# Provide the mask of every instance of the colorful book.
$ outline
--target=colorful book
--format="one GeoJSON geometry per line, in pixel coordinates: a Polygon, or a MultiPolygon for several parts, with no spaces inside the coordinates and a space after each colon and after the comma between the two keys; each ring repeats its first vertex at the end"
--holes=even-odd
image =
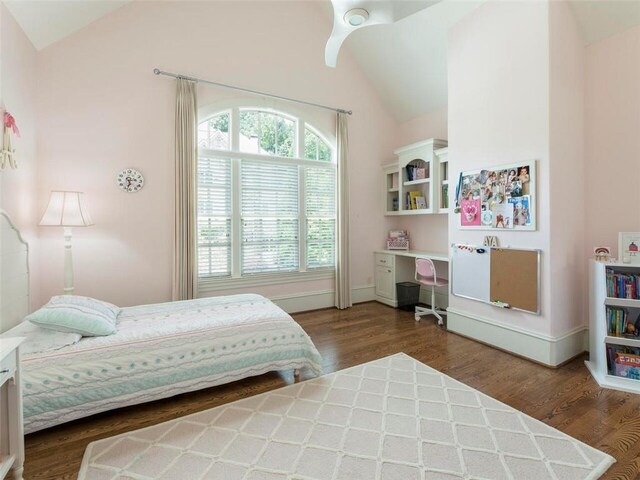
{"type": "Polygon", "coordinates": [[[411,191],[410,193],[409,191],[410,205],[410,209],[413,210],[417,209],[416,198],[422,196],[422,192],[420,191],[411,191]]]}

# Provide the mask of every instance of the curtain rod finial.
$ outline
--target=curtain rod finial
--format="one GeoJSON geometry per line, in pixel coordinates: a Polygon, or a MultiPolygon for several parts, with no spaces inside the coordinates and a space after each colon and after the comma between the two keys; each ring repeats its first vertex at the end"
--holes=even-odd
{"type": "Polygon", "coordinates": [[[160,74],[160,70],[158,68],[154,68],[153,71],[153,72],[155,75],[159,75],[160,74]]]}

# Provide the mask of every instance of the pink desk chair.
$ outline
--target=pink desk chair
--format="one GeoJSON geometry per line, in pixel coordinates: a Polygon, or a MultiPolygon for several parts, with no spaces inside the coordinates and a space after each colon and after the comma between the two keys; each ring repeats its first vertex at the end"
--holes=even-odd
{"type": "Polygon", "coordinates": [[[427,308],[416,306],[415,309],[415,320],[420,322],[420,317],[424,315],[434,315],[438,320],[438,325],[443,325],[443,320],[442,315],[446,315],[448,312],[438,309],[435,303],[435,287],[438,287],[448,285],[448,279],[438,278],[434,264],[432,260],[423,258],[416,258],[415,264],[416,262],[415,280],[419,282],[421,286],[431,287],[431,308],[427,308]]]}

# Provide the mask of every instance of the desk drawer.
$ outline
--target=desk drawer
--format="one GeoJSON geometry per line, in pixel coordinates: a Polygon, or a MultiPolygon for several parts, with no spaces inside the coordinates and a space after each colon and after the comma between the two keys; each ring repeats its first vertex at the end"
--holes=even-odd
{"type": "Polygon", "coordinates": [[[15,351],[0,361],[0,384],[3,384],[9,377],[13,376],[16,369],[16,355],[15,351]]]}
{"type": "Polygon", "coordinates": [[[375,255],[376,265],[381,266],[394,267],[395,257],[393,254],[388,254],[376,253],[375,255]]]}

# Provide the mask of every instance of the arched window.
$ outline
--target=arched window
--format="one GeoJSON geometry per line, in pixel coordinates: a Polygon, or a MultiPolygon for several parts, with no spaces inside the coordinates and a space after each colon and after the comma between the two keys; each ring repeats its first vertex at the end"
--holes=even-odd
{"type": "Polygon", "coordinates": [[[262,278],[266,283],[291,280],[291,276],[328,274],[335,267],[336,167],[334,160],[334,147],[312,126],[298,118],[283,112],[254,108],[235,107],[229,110],[219,111],[200,120],[198,128],[198,173],[197,196],[198,252],[198,273],[201,284],[222,277],[240,282],[262,278]]]}

